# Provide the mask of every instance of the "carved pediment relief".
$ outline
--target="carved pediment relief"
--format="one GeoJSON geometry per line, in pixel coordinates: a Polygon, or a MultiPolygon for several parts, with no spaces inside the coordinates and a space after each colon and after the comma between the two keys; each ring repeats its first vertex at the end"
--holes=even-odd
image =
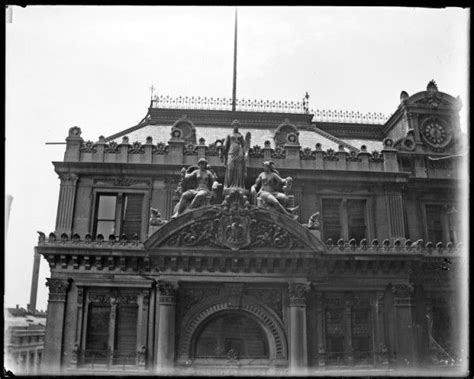
{"type": "Polygon", "coordinates": [[[194,125],[191,121],[187,119],[185,115],[183,117],[176,121],[172,127],[171,132],[171,139],[183,140],[191,144],[196,144],[196,130],[194,125]]]}
{"type": "Polygon", "coordinates": [[[301,250],[322,252],[326,249],[324,244],[299,223],[286,215],[270,210],[249,206],[245,208],[228,208],[217,206],[207,206],[186,213],[177,218],[172,220],[156,231],[145,243],[146,249],[163,248],[179,249],[188,248],[192,249],[199,248],[205,248],[239,250],[301,250]]]}

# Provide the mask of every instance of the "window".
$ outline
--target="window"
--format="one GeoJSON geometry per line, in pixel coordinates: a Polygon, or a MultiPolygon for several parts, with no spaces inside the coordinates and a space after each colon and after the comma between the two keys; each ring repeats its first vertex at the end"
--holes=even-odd
{"type": "Polygon", "coordinates": [[[450,241],[454,243],[458,242],[459,234],[458,236],[459,228],[458,212],[454,205],[436,204],[425,204],[425,211],[426,241],[435,244],[438,242],[446,242],[450,241]]]}
{"type": "Polygon", "coordinates": [[[366,199],[343,199],[327,198],[322,200],[322,206],[323,236],[324,240],[331,238],[335,244],[341,238],[347,241],[353,238],[358,242],[362,239],[367,238],[366,199]]]}
{"type": "Polygon", "coordinates": [[[128,193],[100,193],[97,198],[94,227],[94,236],[101,234],[107,239],[111,234],[119,236],[125,234],[129,239],[133,238],[134,234],[141,235],[144,194],[128,193]]]}
{"type": "Polygon", "coordinates": [[[136,356],[137,346],[137,336],[138,304],[127,304],[129,303],[114,305],[115,309],[113,313],[111,305],[98,303],[90,303],[89,307],[87,324],[86,343],[84,358],[84,363],[89,364],[112,364],[117,365],[130,364],[134,365],[136,356]],[[115,324],[114,332],[111,334],[109,326],[115,324]]]}
{"type": "Polygon", "coordinates": [[[327,364],[340,364],[344,363],[345,351],[345,338],[344,321],[343,317],[344,313],[344,308],[340,307],[328,307],[325,314],[326,324],[326,360],[327,364]]]}
{"type": "Polygon", "coordinates": [[[372,352],[370,326],[370,308],[360,308],[354,307],[351,312],[352,320],[352,343],[354,358],[355,361],[359,363],[369,363],[372,356],[372,352]]]}

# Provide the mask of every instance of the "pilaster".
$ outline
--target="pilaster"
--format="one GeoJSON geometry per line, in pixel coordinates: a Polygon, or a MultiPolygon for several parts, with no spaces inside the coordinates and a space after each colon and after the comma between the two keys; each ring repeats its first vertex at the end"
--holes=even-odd
{"type": "Polygon", "coordinates": [[[78,176],[74,174],[64,174],[59,176],[61,181],[58,205],[58,209],[56,221],[56,234],[60,235],[64,233],[71,235],[72,231],[73,215],[74,209],[75,199],[78,176]]]}
{"type": "Polygon", "coordinates": [[[44,356],[42,364],[45,372],[53,373],[57,373],[61,370],[62,356],[62,347],[65,306],[67,294],[69,287],[68,281],[61,279],[47,278],[46,286],[49,287],[49,295],[47,313],[48,315],[46,323],[45,337],[44,356]]]}
{"type": "Polygon", "coordinates": [[[308,361],[307,356],[307,339],[306,316],[306,294],[309,289],[309,283],[289,283],[289,341],[290,339],[289,348],[289,363],[290,371],[294,373],[301,374],[306,370],[308,361]]]}
{"type": "Polygon", "coordinates": [[[157,355],[157,371],[161,374],[171,373],[174,367],[175,343],[175,321],[176,307],[177,285],[178,284],[164,281],[158,281],[159,299],[159,317],[158,332],[157,355]]]}

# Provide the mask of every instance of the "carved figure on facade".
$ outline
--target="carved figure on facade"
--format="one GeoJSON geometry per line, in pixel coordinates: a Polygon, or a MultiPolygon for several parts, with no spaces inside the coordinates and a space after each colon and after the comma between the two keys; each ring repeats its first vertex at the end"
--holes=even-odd
{"type": "Polygon", "coordinates": [[[226,167],[224,183],[224,189],[231,188],[244,188],[245,173],[246,165],[245,161],[250,145],[250,133],[246,133],[245,140],[243,136],[239,131],[239,123],[236,119],[232,124],[233,130],[232,134],[227,135],[222,151],[222,157],[224,161],[224,166],[226,167]]]}
{"type": "Polygon", "coordinates": [[[163,225],[166,221],[162,219],[161,218],[161,214],[158,209],[152,208],[150,208],[150,217],[149,224],[152,226],[159,226],[163,225]]]}
{"type": "Polygon", "coordinates": [[[272,208],[283,213],[291,216],[296,219],[298,216],[293,213],[299,208],[297,207],[289,207],[289,192],[291,189],[293,180],[290,176],[285,179],[281,178],[278,171],[276,169],[273,161],[266,161],[263,165],[264,170],[257,178],[255,183],[251,189],[251,194],[253,201],[257,206],[267,208],[272,208]]]}
{"type": "Polygon", "coordinates": [[[307,227],[308,229],[315,230],[320,228],[320,222],[319,220],[320,212],[317,212],[310,216],[310,217],[307,224],[303,224],[303,226],[307,227]]]}
{"type": "Polygon", "coordinates": [[[187,169],[183,168],[181,171],[181,181],[178,187],[177,193],[180,197],[179,201],[175,208],[172,218],[176,217],[187,209],[197,208],[207,203],[206,200],[210,200],[212,194],[211,191],[218,191],[221,185],[217,181],[217,176],[213,170],[211,170],[206,159],[202,158],[198,161],[198,167],[192,166],[187,169]]]}

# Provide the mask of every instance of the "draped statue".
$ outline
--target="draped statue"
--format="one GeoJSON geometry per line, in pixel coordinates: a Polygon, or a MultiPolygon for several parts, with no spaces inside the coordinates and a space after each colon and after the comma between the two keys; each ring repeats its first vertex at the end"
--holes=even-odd
{"type": "Polygon", "coordinates": [[[206,159],[202,158],[198,162],[198,167],[194,166],[189,167],[188,169],[182,168],[181,173],[181,181],[178,190],[180,197],[180,199],[174,210],[173,219],[189,208],[196,208],[206,204],[206,200],[211,197],[211,191],[216,191],[222,185],[218,183],[216,174],[208,167],[208,163],[206,159]]]}
{"type": "Polygon", "coordinates": [[[245,139],[239,131],[239,123],[236,119],[232,124],[233,128],[233,132],[226,137],[222,153],[224,161],[224,166],[226,167],[224,183],[224,189],[229,188],[244,188],[245,170],[246,166],[245,162],[246,158],[246,154],[249,148],[250,140],[250,133],[247,133],[245,139]]]}
{"type": "Polygon", "coordinates": [[[264,170],[257,178],[255,183],[251,189],[251,195],[254,202],[259,206],[270,208],[273,208],[280,212],[288,215],[296,219],[298,216],[293,213],[299,208],[297,207],[289,207],[289,199],[288,194],[291,188],[293,180],[290,176],[284,179],[281,177],[276,169],[273,161],[265,161],[263,165],[264,170]]]}

